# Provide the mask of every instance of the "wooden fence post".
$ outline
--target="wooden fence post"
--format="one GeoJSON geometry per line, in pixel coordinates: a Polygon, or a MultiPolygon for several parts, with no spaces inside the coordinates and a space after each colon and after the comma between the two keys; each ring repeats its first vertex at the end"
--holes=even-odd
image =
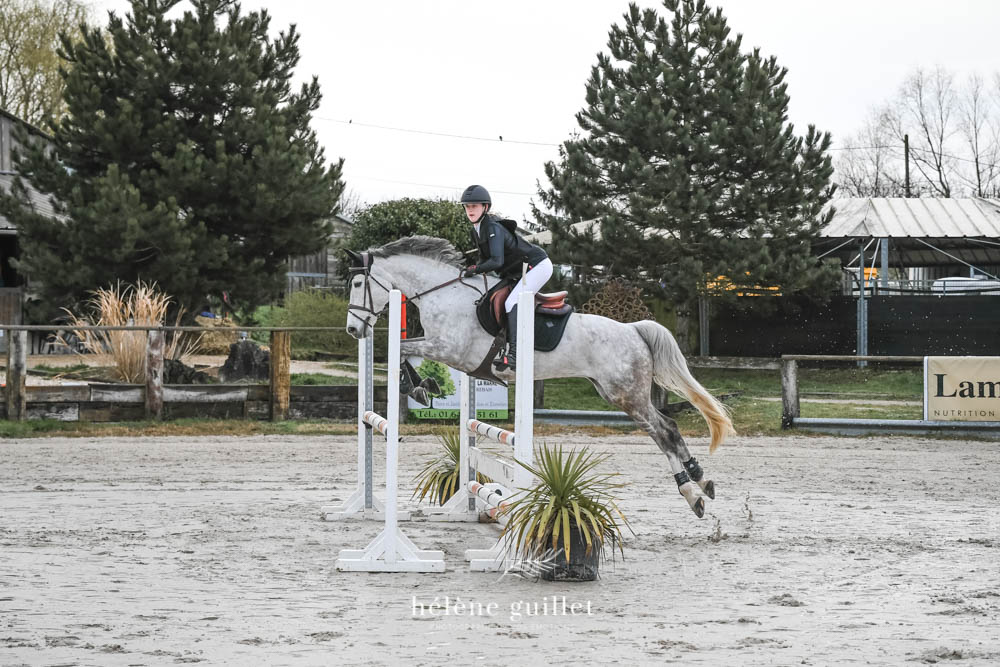
{"type": "Polygon", "coordinates": [[[654,383],[651,388],[651,401],[656,409],[661,412],[666,413],[669,400],[669,391],[666,389],[654,383]]]}
{"type": "Polygon", "coordinates": [[[275,421],[287,420],[290,398],[290,332],[284,331],[272,331],[270,338],[270,420],[275,421]]]}
{"type": "Polygon", "coordinates": [[[797,361],[783,358],[781,374],[782,390],[782,429],[791,428],[794,419],[800,417],[800,407],[797,376],[797,361]]]}
{"type": "Polygon", "coordinates": [[[545,380],[535,380],[533,387],[533,405],[535,409],[540,409],[544,408],[544,396],[545,380]]]}
{"type": "Polygon", "coordinates": [[[147,419],[162,419],[163,413],[163,376],[165,337],[163,331],[149,330],[147,335],[145,379],[145,413],[147,419]]]}
{"type": "Polygon", "coordinates": [[[27,347],[27,331],[22,330],[14,331],[8,330],[8,348],[6,378],[6,398],[7,420],[20,421],[26,419],[26,391],[25,387],[27,347]]]}

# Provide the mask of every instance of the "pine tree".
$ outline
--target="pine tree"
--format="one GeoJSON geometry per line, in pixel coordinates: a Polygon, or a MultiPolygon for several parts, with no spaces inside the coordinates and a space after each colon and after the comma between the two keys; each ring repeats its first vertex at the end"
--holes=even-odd
{"type": "Polygon", "coordinates": [[[787,117],[788,98],[784,69],[757,50],[743,54],[740,35],[733,38],[720,10],[711,10],[703,0],[664,0],[664,7],[672,16],[669,23],[654,10],[641,10],[634,4],[609,34],[608,53],[599,53],[586,88],[586,106],[576,115],[581,132],[561,145],[559,161],[545,165],[551,188],[540,190],[540,200],[556,214],[535,213],[553,232],[553,253],[559,261],[588,266],[602,265],[611,273],[651,287],[685,310],[721,275],[739,285],[780,286],[783,293],[825,289],[836,268],[818,264],[810,255],[810,242],[822,227],[822,208],[833,194],[829,136],[810,126],[804,137],[797,136],[787,117]],[[596,219],[600,234],[576,234],[569,228],[573,222],[596,219]]]}
{"type": "Polygon", "coordinates": [[[52,196],[58,216],[41,215],[28,205],[21,182],[10,196],[0,198],[0,210],[18,226],[22,251],[19,269],[39,284],[47,312],[82,301],[90,290],[118,281],[155,281],[182,306],[199,308],[207,297],[227,292],[237,307],[250,307],[273,300],[283,289],[287,257],[315,252],[325,246],[343,187],[340,160],[328,167],[309,122],[322,97],[316,78],[293,94],[290,81],[299,58],[298,37],[294,26],[271,41],[268,35],[270,18],[265,11],[242,14],[239,5],[227,0],[194,0],[181,17],[169,20],[165,16],[180,0],[132,0],[131,13],[123,19],[110,13],[107,31],[85,28],[82,41],[62,40],[68,113],[54,129],[54,151],[35,141],[19,156],[18,170],[37,190],[52,196]]]}

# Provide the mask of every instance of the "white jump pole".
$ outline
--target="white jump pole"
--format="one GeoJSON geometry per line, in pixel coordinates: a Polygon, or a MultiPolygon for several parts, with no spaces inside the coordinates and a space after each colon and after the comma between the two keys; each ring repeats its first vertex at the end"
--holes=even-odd
{"type": "Polygon", "coordinates": [[[335,568],[344,571],[422,572],[443,572],[445,568],[442,551],[419,550],[411,540],[404,535],[398,526],[397,506],[398,474],[398,436],[400,403],[399,392],[400,360],[401,304],[402,296],[400,290],[391,290],[389,300],[388,413],[384,418],[370,410],[361,416],[366,429],[370,426],[379,430],[386,437],[386,462],[385,527],[364,550],[341,550],[335,568]]]}

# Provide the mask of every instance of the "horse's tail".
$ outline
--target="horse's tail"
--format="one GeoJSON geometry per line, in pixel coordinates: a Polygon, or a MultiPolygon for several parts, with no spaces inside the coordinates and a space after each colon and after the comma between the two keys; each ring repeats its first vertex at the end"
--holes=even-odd
{"type": "Polygon", "coordinates": [[[728,436],[735,433],[728,409],[714,397],[691,375],[684,357],[671,332],[658,323],[648,320],[632,323],[651,351],[653,362],[653,378],[655,383],[684,396],[699,410],[708,425],[711,437],[710,452],[714,451],[728,436]]]}

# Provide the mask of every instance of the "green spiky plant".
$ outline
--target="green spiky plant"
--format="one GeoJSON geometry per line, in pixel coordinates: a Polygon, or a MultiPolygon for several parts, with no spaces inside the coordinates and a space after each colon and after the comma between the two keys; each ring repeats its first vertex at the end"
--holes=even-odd
{"type": "Polygon", "coordinates": [[[586,546],[585,551],[588,556],[596,549],[601,553],[608,544],[617,545],[623,556],[622,527],[632,528],[615,502],[613,493],[625,484],[613,481],[619,473],[599,473],[594,470],[608,458],[609,454],[596,454],[585,449],[565,451],[559,446],[552,448],[543,445],[538,453],[537,465],[516,462],[532,473],[537,481],[533,486],[520,492],[505,509],[507,520],[503,535],[517,557],[527,560],[546,560],[553,554],[563,553],[567,563],[571,556],[571,533],[575,528],[586,546]]]}
{"type": "MultiPolygon", "coordinates": [[[[460,459],[461,437],[457,430],[447,430],[437,434],[442,446],[440,453],[425,465],[416,478],[416,487],[412,495],[419,502],[423,501],[426,496],[432,504],[444,505],[458,490],[460,476],[460,459]]],[[[477,473],[477,480],[481,483],[490,483],[490,479],[483,475],[477,473]]]]}

